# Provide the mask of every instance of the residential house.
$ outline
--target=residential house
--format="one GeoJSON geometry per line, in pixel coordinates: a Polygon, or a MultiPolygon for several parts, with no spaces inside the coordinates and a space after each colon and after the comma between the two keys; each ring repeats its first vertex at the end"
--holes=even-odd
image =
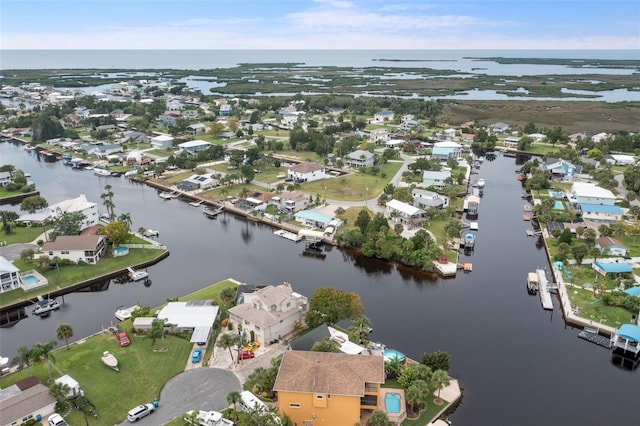
{"type": "Polygon", "coordinates": [[[151,144],[154,149],[159,149],[164,150],[169,149],[173,147],[174,138],[172,136],[164,134],[160,134],[162,135],[155,136],[150,139],[151,144]]]}
{"type": "Polygon", "coordinates": [[[373,122],[377,123],[381,123],[392,122],[394,118],[394,113],[391,111],[379,111],[374,114],[373,122]]]}
{"type": "Polygon", "coordinates": [[[5,388],[0,391],[0,400],[2,409],[0,411],[0,425],[5,426],[10,426],[36,423],[42,421],[55,412],[56,399],[51,395],[49,388],[41,383],[35,376],[31,376],[5,388]]]}
{"type": "Polygon", "coordinates": [[[427,188],[432,187],[442,189],[447,186],[446,180],[451,177],[451,172],[445,170],[441,171],[423,171],[423,187],[427,188]]]}
{"type": "Polygon", "coordinates": [[[88,154],[93,155],[101,159],[104,159],[111,155],[117,153],[124,152],[123,146],[118,144],[103,144],[99,145],[92,145],[87,151],[88,154]]]}
{"type": "Polygon", "coordinates": [[[540,166],[545,170],[551,172],[551,178],[557,180],[567,181],[571,181],[574,176],[578,174],[582,173],[582,166],[577,166],[561,158],[557,159],[555,158],[547,158],[544,165],[540,166]]]}
{"type": "Polygon", "coordinates": [[[363,150],[357,150],[347,155],[345,161],[348,165],[354,168],[358,168],[367,167],[373,166],[375,158],[371,152],[363,150]]]}
{"type": "Polygon", "coordinates": [[[624,211],[619,206],[615,205],[592,204],[584,203],[580,203],[578,209],[578,213],[583,219],[587,219],[598,222],[615,223],[619,222],[622,218],[624,211]]]}
{"type": "Polygon", "coordinates": [[[284,352],[273,389],[278,393],[279,410],[281,415],[288,415],[294,423],[300,425],[325,424],[335,426],[352,426],[356,424],[362,424],[361,417],[362,412],[377,410],[383,403],[380,393],[380,385],[385,382],[384,357],[374,355],[353,355],[347,354],[290,350],[284,352]]]}
{"type": "Polygon", "coordinates": [[[503,144],[505,147],[516,148],[517,148],[521,138],[519,137],[513,136],[509,136],[504,139],[503,144]]]}
{"type": "Polygon", "coordinates": [[[598,273],[603,276],[610,274],[616,276],[627,273],[629,274],[633,274],[633,270],[632,266],[628,263],[624,262],[596,262],[592,264],[592,269],[598,273]]]}
{"type": "Polygon", "coordinates": [[[548,136],[542,133],[532,133],[530,134],[526,135],[534,141],[532,142],[541,142],[546,140],[548,136]]]}
{"type": "Polygon", "coordinates": [[[308,308],[308,298],[293,291],[291,283],[285,282],[277,286],[269,285],[254,292],[242,294],[242,303],[236,305],[228,310],[230,321],[247,333],[254,335],[254,340],[264,345],[276,339],[281,339],[293,333],[297,325],[303,322],[308,308]]]}
{"type": "Polygon", "coordinates": [[[206,150],[213,145],[210,142],[202,140],[194,140],[178,144],[179,153],[186,152],[191,156],[195,156],[198,152],[206,150]]]}
{"type": "Polygon", "coordinates": [[[156,315],[158,319],[165,320],[165,325],[169,326],[175,331],[192,331],[192,335],[190,341],[194,343],[206,342],[219,312],[219,306],[213,304],[211,300],[191,300],[186,302],[168,302],[156,315]]]}
{"type": "Polygon", "coordinates": [[[419,124],[417,120],[413,119],[406,119],[408,120],[403,120],[401,123],[400,128],[402,131],[407,132],[414,128],[419,124]]]}
{"type": "Polygon", "coordinates": [[[201,175],[195,174],[177,184],[177,189],[184,191],[203,190],[209,188],[214,187],[218,185],[218,180],[211,175],[201,175]]]}
{"type": "Polygon", "coordinates": [[[602,132],[591,136],[591,141],[597,144],[598,143],[599,143],[610,137],[610,135],[609,134],[605,132],[602,132]]]}
{"type": "Polygon", "coordinates": [[[505,133],[510,130],[510,125],[507,124],[502,122],[498,122],[492,124],[488,126],[489,131],[492,133],[497,134],[501,134],[505,133]]]}
{"type": "Polygon", "coordinates": [[[166,103],[166,111],[177,112],[178,112],[182,111],[185,107],[184,103],[178,100],[172,100],[166,103]]]}
{"type": "Polygon", "coordinates": [[[457,131],[453,128],[448,128],[443,130],[443,133],[446,140],[453,140],[456,136],[457,131]]]}
{"type": "Polygon", "coordinates": [[[592,183],[575,182],[572,188],[573,193],[568,198],[573,204],[594,204],[607,205],[611,206],[614,205],[615,199],[615,195],[609,190],[600,187],[592,183]]]}
{"type": "Polygon", "coordinates": [[[608,254],[612,256],[626,256],[627,252],[627,248],[619,241],[611,237],[602,237],[595,240],[595,246],[603,253],[608,254]]]}
{"type": "Polygon", "coordinates": [[[318,211],[314,210],[303,210],[294,214],[294,219],[302,224],[307,227],[324,229],[335,219],[334,217],[318,211]]]}
{"type": "Polygon", "coordinates": [[[441,209],[445,208],[449,206],[449,199],[447,196],[439,194],[435,192],[430,191],[417,188],[412,189],[413,206],[424,209],[432,208],[441,209]]]}
{"type": "Polygon", "coordinates": [[[186,127],[186,133],[192,136],[194,136],[206,133],[207,129],[206,125],[202,123],[195,123],[197,124],[192,124],[186,127]]]}
{"type": "Polygon", "coordinates": [[[10,184],[12,180],[11,173],[9,172],[0,172],[0,187],[2,187],[6,186],[10,184]]]}
{"type": "Polygon", "coordinates": [[[45,242],[42,247],[41,254],[50,258],[57,257],[70,260],[74,262],[84,262],[90,264],[96,264],[105,254],[106,250],[107,238],[103,235],[76,235],[72,236],[58,236],[54,242],[45,242]]]}
{"type": "Polygon", "coordinates": [[[369,140],[377,145],[383,144],[387,141],[390,140],[390,134],[388,130],[384,128],[377,128],[379,129],[374,129],[369,132],[369,140]]]}
{"type": "Polygon", "coordinates": [[[288,177],[299,183],[315,181],[322,179],[330,177],[326,172],[325,166],[318,163],[310,162],[303,162],[291,166],[288,170],[288,177]]]}
{"type": "Polygon", "coordinates": [[[221,116],[226,117],[230,116],[233,111],[233,109],[231,105],[227,103],[226,104],[220,105],[219,114],[221,116]]]}
{"type": "Polygon", "coordinates": [[[396,222],[408,225],[413,225],[415,221],[425,216],[425,211],[412,205],[398,200],[393,199],[386,203],[386,216],[393,219],[396,222]]]}
{"type": "Polygon", "coordinates": [[[272,198],[273,202],[277,203],[280,210],[285,211],[289,213],[295,213],[302,210],[306,209],[309,201],[308,197],[305,193],[298,191],[289,191],[281,193],[278,197],[272,198]]]}
{"type": "Polygon", "coordinates": [[[455,158],[459,157],[463,153],[463,149],[461,145],[455,142],[449,141],[441,142],[434,143],[432,150],[432,157],[444,162],[451,158],[455,158]]]}
{"type": "Polygon", "coordinates": [[[608,163],[613,165],[628,166],[633,166],[636,162],[636,158],[632,155],[618,154],[608,154],[603,156],[603,159],[608,163]]]}
{"type": "Polygon", "coordinates": [[[99,217],[97,209],[97,203],[89,202],[84,194],[80,194],[77,198],[65,200],[51,205],[42,210],[46,212],[52,217],[56,218],[60,217],[62,214],[67,213],[81,212],[85,217],[81,224],[81,230],[99,224],[99,217]]]}
{"type": "Polygon", "coordinates": [[[20,270],[12,264],[12,263],[2,256],[0,256],[0,293],[12,290],[21,287],[22,283],[20,274],[20,270]]]}
{"type": "Polygon", "coordinates": [[[164,113],[158,116],[157,121],[156,119],[158,127],[166,129],[173,127],[177,124],[176,117],[176,116],[169,114],[164,113]]]}

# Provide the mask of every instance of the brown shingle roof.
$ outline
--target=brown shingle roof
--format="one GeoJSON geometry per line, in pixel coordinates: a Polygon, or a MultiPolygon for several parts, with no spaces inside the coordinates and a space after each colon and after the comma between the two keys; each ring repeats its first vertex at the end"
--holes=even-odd
{"type": "Polygon", "coordinates": [[[384,383],[384,361],[382,356],[366,355],[351,355],[338,353],[312,352],[291,350],[284,353],[274,387],[275,391],[301,392],[308,393],[321,393],[363,397],[365,383],[384,383]]]}
{"type": "Polygon", "coordinates": [[[42,248],[43,251],[54,250],[94,250],[101,238],[106,238],[101,235],[79,235],[77,236],[58,236],[54,242],[45,243],[42,248]]]}
{"type": "Polygon", "coordinates": [[[606,247],[617,246],[627,248],[621,242],[611,237],[606,236],[604,237],[599,238],[595,241],[602,247],[606,247]]]}
{"type": "Polygon", "coordinates": [[[315,171],[324,169],[324,166],[321,165],[317,163],[311,162],[304,162],[295,165],[290,168],[290,170],[291,170],[298,173],[306,173],[313,172],[315,171]]]}
{"type": "Polygon", "coordinates": [[[54,403],[55,399],[51,396],[47,387],[39,383],[34,386],[32,386],[2,401],[2,410],[0,410],[0,424],[8,424],[25,416],[36,411],[42,410],[45,407],[54,403]]]}

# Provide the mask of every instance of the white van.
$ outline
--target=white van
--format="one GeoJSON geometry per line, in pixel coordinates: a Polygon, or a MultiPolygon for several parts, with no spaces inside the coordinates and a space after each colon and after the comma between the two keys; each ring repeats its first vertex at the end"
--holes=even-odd
{"type": "Polygon", "coordinates": [[[128,412],[127,419],[131,422],[135,422],[144,417],[154,412],[155,408],[153,404],[147,403],[148,404],[143,404],[136,407],[132,409],[128,412]]]}
{"type": "Polygon", "coordinates": [[[267,410],[267,406],[250,391],[242,391],[240,394],[241,398],[239,402],[239,405],[242,411],[249,411],[257,407],[258,409],[267,410]]]}

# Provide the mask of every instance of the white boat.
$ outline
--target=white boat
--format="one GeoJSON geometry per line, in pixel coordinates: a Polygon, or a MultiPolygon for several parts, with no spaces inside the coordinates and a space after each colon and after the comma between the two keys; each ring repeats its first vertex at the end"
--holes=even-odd
{"type": "Polygon", "coordinates": [[[130,275],[131,280],[134,281],[138,281],[144,279],[148,277],[148,272],[145,270],[134,270],[133,268],[129,267],[127,269],[130,275]]]}
{"type": "Polygon", "coordinates": [[[198,426],[233,426],[234,422],[223,417],[222,413],[215,411],[199,411],[196,417],[197,424],[192,422],[194,421],[189,417],[193,414],[193,410],[187,412],[183,419],[190,424],[194,424],[198,426]]]}
{"type": "Polygon", "coordinates": [[[118,365],[118,361],[116,357],[108,351],[104,351],[102,356],[101,359],[104,364],[109,367],[115,370],[115,371],[119,371],[118,365]]]}
{"type": "Polygon", "coordinates": [[[143,232],[143,236],[148,237],[158,237],[159,235],[159,231],[151,229],[148,229],[143,232]]]}
{"type": "Polygon", "coordinates": [[[479,189],[480,187],[480,189],[484,188],[485,184],[485,180],[482,178],[480,178],[477,183],[479,189]]]}
{"type": "Polygon", "coordinates": [[[116,310],[115,313],[115,317],[120,321],[124,321],[130,318],[133,311],[140,308],[140,306],[139,305],[135,305],[128,308],[121,307],[116,310]]]}
{"type": "Polygon", "coordinates": [[[224,209],[224,207],[222,206],[214,209],[214,208],[207,206],[203,208],[203,214],[209,218],[216,218],[224,209]]]}
{"type": "Polygon", "coordinates": [[[126,178],[130,178],[128,177],[134,176],[139,173],[137,169],[133,169],[135,170],[132,170],[125,172],[124,177],[126,178]]]}
{"type": "Polygon", "coordinates": [[[111,176],[111,172],[109,170],[101,168],[96,167],[93,169],[95,175],[100,176],[106,177],[111,176]]]}
{"type": "Polygon", "coordinates": [[[159,192],[159,196],[164,199],[167,200],[173,199],[178,197],[179,195],[179,193],[177,192],[173,192],[165,191],[160,193],[159,192]]]}
{"type": "Polygon", "coordinates": [[[56,310],[60,308],[59,302],[55,299],[44,299],[38,301],[33,311],[34,315],[44,316],[48,316],[52,310],[56,310]]]}

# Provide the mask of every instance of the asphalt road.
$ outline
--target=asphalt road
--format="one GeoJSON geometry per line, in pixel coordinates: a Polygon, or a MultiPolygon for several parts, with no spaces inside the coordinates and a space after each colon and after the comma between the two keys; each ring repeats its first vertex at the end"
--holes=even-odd
{"type": "MultiPolygon", "coordinates": [[[[166,383],[160,394],[159,407],[155,412],[138,421],[137,424],[145,426],[155,426],[166,423],[176,417],[181,416],[187,411],[197,409],[203,411],[220,411],[229,405],[226,400],[227,395],[232,391],[241,391],[241,385],[236,375],[230,371],[216,368],[194,368],[176,376],[166,383]]],[[[131,409],[137,405],[154,401],[131,401],[131,409]]],[[[121,424],[126,425],[127,421],[121,424]]]]}

